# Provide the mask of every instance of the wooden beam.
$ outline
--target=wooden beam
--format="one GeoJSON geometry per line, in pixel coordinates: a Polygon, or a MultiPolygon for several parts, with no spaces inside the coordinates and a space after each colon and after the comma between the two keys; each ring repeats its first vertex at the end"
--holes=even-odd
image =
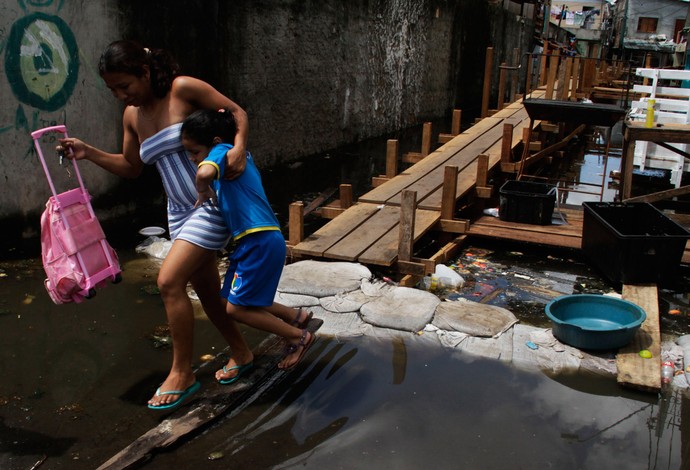
{"type": "Polygon", "coordinates": [[[453,240],[448,243],[429,258],[436,264],[446,264],[450,260],[456,257],[457,253],[461,248],[467,238],[467,235],[460,235],[453,240]]]}
{"type": "Polygon", "coordinates": [[[442,219],[438,221],[438,226],[442,232],[447,233],[453,233],[464,234],[469,230],[470,226],[470,221],[465,219],[449,220],[451,219],[442,219]]]}
{"type": "Polygon", "coordinates": [[[397,263],[397,268],[400,273],[408,275],[418,276],[422,277],[426,275],[426,269],[424,264],[410,261],[405,261],[399,260],[397,263]]]}
{"type": "Polygon", "coordinates": [[[304,238],[304,204],[299,200],[298,202],[293,202],[289,207],[289,245],[295,246],[301,242],[304,238]]]}
{"type": "Polygon", "coordinates": [[[336,188],[331,188],[322,192],[304,208],[303,216],[306,216],[315,210],[320,206],[327,200],[336,192],[336,188]]]}
{"type": "Polygon", "coordinates": [[[315,211],[320,217],[327,219],[333,219],[347,210],[339,207],[328,206],[324,206],[315,211]]]}
{"type": "Polygon", "coordinates": [[[414,232],[416,204],[416,191],[403,190],[401,194],[402,197],[401,202],[400,215],[399,234],[398,257],[398,261],[410,261],[413,254],[414,232]]]}
{"type": "Polygon", "coordinates": [[[371,184],[372,188],[375,188],[391,180],[388,177],[384,176],[373,176],[372,179],[371,184]]]}
{"type": "Polygon", "coordinates": [[[422,154],[418,152],[408,152],[408,153],[402,155],[402,161],[405,163],[413,163],[411,164],[417,163],[423,159],[424,158],[422,154]]]}
{"type": "Polygon", "coordinates": [[[671,198],[687,194],[690,194],[690,184],[682,187],[666,190],[649,194],[626,199],[625,198],[624,202],[654,202],[671,198]]]}
{"type": "Polygon", "coordinates": [[[579,126],[570,134],[561,141],[542,150],[532,155],[525,159],[522,163],[523,168],[530,165],[555,152],[565,147],[572,138],[579,134],[587,127],[583,124],[579,126]]]}
{"type": "Polygon", "coordinates": [[[446,166],[444,170],[444,177],[442,190],[441,211],[441,218],[446,219],[452,219],[455,211],[456,196],[457,188],[457,184],[458,166],[446,166]]]}
{"type": "Polygon", "coordinates": [[[615,360],[618,371],[617,382],[626,386],[647,391],[656,392],[661,388],[660,378],[661,348],[658,301],[658,291],[656,285],[649,284],[645,285],[623,285],[622,298],[640,306],[646,312],[646,319],[635,335],[631,344],[619,350],[615,360]],[[648,350],[653,354],[651,358],[644,359],[638,354],[642,350],[648,350]]]}

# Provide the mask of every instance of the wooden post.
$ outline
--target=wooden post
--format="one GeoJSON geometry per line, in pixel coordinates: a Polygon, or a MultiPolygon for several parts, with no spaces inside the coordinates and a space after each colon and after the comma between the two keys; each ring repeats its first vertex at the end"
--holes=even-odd
{"type": "Polygon", "coordinates": [[[542,86],[546,84],[547,80],[547,59],[549,52],[549,43],[545,41],[543,48],[543,54],[541,58],[540,70],[539,77],[539,85],[542,86]]]}
{"type": "Polygon", "coordinates": [[[452,118],[451,129],[450,133],[439,133],[438,140],[439,144],[444,144],[452,140],[456,136],[460,134],[461,128],[461,110],[457,109],[453,109],[452,118]]]}
{"type": "Polygon", "coordinates": [[[506,74],[506,69],[507,63],[503,62],[500,67],[499,78],[498,98],[497,109],[499,111],[503,109],[505,100],[506,74]]]}
{"type": "Polygon", "coordinates": [[[444,169],[444,177],[442,189],[441,214],[441,219],[445,219],[449,220],[453,218],[455,210],[458,168],[457,166],[446,166],[444,169]]]}
{"type": "Polygon", "coordinates": [[[532,79],[533,81],[532,73],[533,61],[537,56],[532,54],[528,54],[526,60],[527,60],[526,69],[526,81],[525,79],[526,86],[524,91],[523,89],[523,96],[526,97],[531,93],[532,89],[532,79]]]}
{"type": "Polygon", "coordinates": [[[568,57],[565,62],[564,78],[561,99],[564,100],[569,100],[570,96],[569,95],[571,87],[572,77],[572,73],[573,59],[572,57],[568,57]]]}
{"type": "Polygon", "coordinates": [[[571,98],[573,98],[576,102],[579,98],[578,94],[580,85],[579,86],[580,68],[580,58],[576,57],[573,62],[572,78],[571,87],[571,98]]]}
{"type": "Polygon", "coordinates": [[[414,232],[416,204],[416,191],[407,190],[403,190],[401,194],[400,223],[399,235],[398,258],[399,261],[411,261],[413,254],[414,232]]]}
{"type": "Polygon", "coordinates": [[[501,150],[501,163],[508,163],[512,162],[512,143],[514,128],[513,124],[508,123],[504,123],[501,150]]]}
{"type": "Polygon", "coordinates": [[[425,122],[423,126],[422,142],[421,155],[422,157],[426,157],[431,151],[431,144],[432,126],[432,122],[425,122]]]}
{"type": "Polygon", "coordinates": [[[486,51],[485,62],[485,66],[483,88],[483,92],[481,114],[481,118],[484,118],[488,116],[489,102],[491,87],[491,75],[493,64],[493,51],[494,51],[492,47],[488,47],[486,51]]]}
{"type": "Polygon", "coordinates": [[[554,55],[550,57],[549,64],[548,76],[547,80],[546,91],[544,98],[547,99],[553,99],[553,95],[558,69],[559,57],[554,55]]]}
{"type": "Polygon", "coordinates": [[[459,135],[461,130],[461,110],[457,109],[454,109],[453,112],[452,117],[451,134],[455,135],[459,135]]]}
{"type": "Polygon", "coordinates": [[[352,206],[353,202],[353,196],[352,185],[348,184],[342,184],[339,186],[340,200],[340,205],[341,209],[346,209],[352,206]]]}
{"type": "Polygon", "coordinates": [[[289,205],[289,243],[292,247],[297,245],[304,239],[304,206],[300,200],[289,205]]]}
{"type": "Polygon", "coordinates": [[[509,96],[509,102],[512,103],[515,101],[518,88],[519,69],[518,67],[520,64],[520,52],[518,48],[513,48],[513,59],[512,63],[515,68],[511,72],[511,84],[509,96]]]}
{"type": "MultiPolygon", "coordinates": [[[[648,52],[645,55],[645,68],[651,68],[651,54],[652,53],[648,52]]],[[[650,78],[646,77],[643,80],[643,85],[648,87],[649,83],[649,79],[650,78]]]]}
{"type": "Polygon", "coordinates": [[[398,156],[399,150],[399,144],[398,140],[394,139],[390,139],[387,141],[386,158],[386,177],[390,179],[397,175],[398,156]]]}

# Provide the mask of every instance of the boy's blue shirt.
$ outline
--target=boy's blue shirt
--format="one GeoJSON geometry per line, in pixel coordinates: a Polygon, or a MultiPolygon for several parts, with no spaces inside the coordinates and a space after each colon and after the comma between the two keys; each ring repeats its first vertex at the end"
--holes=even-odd
{"type": "Polygon", "coordinates": [[[262,184],[260,174],[250,153],[246,153],[246,168],[240,176],[232,180],[223,179],[227,152],[233,145],[223,143],[213,147],[204,161],[200,165],[212,163],[217,171],[217,177],[213,183],[217,195],[219,207],[233,239],[236,240],[250,233],[267,230],[280,230],[279,223],[269,203],[262,184]]]}

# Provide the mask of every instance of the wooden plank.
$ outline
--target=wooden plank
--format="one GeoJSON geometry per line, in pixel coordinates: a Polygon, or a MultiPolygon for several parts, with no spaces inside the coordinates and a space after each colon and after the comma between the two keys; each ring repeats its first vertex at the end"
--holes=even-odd
{"type": "Polygon", "coordinates": [[[325,251],[339,241],[349,233],[356,229],[370,217],[379,210],[378,205],[358,203],[354,205],[293,248],[293,253],[297,255],[305,255],[322,257],[325,251]]]}
{"type": "MultiPolygon", "coordinates": [[[[130,468],[147,459],[158,449],[166,448],[188,434],[200,431],[221,416],[228,418],[236,416],[259,397],[265,391],[287,375],[288,371],[275,368],[283,356],[284,342],[282,338],[270,334],[254,351],[254,368],[235,383],[230,385],[213,385],[198,394],[154,428],[144,434],[100,466],[98,470],[118,470],[130,468]]],[[[203,364],[203,368],[220,368],[230,352],[226,349],[222,354],[217,355],[215,360],[203,364]]],[[[322,325],[324,321],[313,318],[306,328],[314,334],[322,325]]]]}
{"type": "MultiPolygon", "coordinates": [[[[477,160],[475,159],[459,170],[456,194],[456,200],[462,197],[470,191],[475,185],[475,176],[477,169],[477,160]]],[[[440,207],[442,195],[442,189],[438,188],[422,199],[420,199],[419,204],[420,208],[431,210],[436,210],[440,207]]],[[[502,138],[493,145],[481,153],[489,154],[489,171],[491,171],[500,161],[503,144],[502,138]]],[[[519,131],[525,127],[529,127],[530,123],[529,117],[525,117],[522,121],[513,124],[513,129],[519,131]]],[[[513,138],[512,145],[515,146],[521,141],[521,132],[513,132],[513,138]]],[[[449,163],[457,164],[456,159],[450,159],[449,163]]]]}
{"type": "Polygon", "coordinates": [[[657,392],[661,387],[660,375],[661,351],[661,343],[659,321],[658,298],[658,291],[656,285],[649,284],[645,285],[623,285],[622,298],[640,306],[645,312],[647,317],[629,345],[620,349],[616,357],[616,363],[618,371],[617,382],[623,385],[642,390],[657,392]],[[639,356],[639,350],[649,350],[653,358],[645,359],[639,356]]]}
{"type": "Polygon", "coordinates": [[[498,218],[484,215],[471,224],[467,234],[492,238],[507,239],[539,244],[581,249],[582,223],[583,219],[580,211],[571,211],[564,210],[568,225],[534,225],[503,221],[498,218]]]}
{"type": "Polygon", "coordinates": [[[410,261],[413,255],[414,234],[416,202],[417,195],[415,191],[406,190],[402,192],[402,201],[400,211],[399,232],[398,255],[398,259],[402,261],[410,261]]]}
{"type": "MultiPolygon", "coordinates": [[[[394,227],[384,236],[380,238],[376,244],[371,246],[368,250],[361,254],[358,259],[359,263],[385,266],[391,266],[397,261],[398,251],[398,242],[399,234],[394,227]]],[[[440,219],[440,212],[417,209],[415,213],[414,240],[415,242],[431,229],[440,219]]],[[[393,208],[399,210],[399,206],[393,208]]]]}
{"type": "Polygon", "coordinates": [[[461,134],[448,144],[440,149],[430,154],[421,161],[401,174],[392,179],[388,182],[359,197],[359,201],[380,204],[385,203],[400,193],[403,189],[407,189],[420,179],[425,177],[427,173],[440,166],[445,166],[445,163],[457,153],[476,142],[476,134],[483,135],[496,127],[502,120],[487,117],[470,129],[477,128],[474,133],[461,134]],[[454,142],[457,144],[449,146],[454,142]]]}
{"type": "MultiPolygon", "coordinates": [[[[418,204],[422,207],[431,210],[440,210],[441,204],[443,175],[445,166],[457,166],[460,173],[474,163],[479,154],[483,154],[497,143],[501,143],[503,132],[503,126],[496,125],[486,132],[476,138],[460,151],[453,154],[450,158],[446,159],[444,165],[434,167],[407,187],[418,192],[418,204]],[[438,191],[439,192],[432,201],[427,198],[438,191]]],[[[523,113],[517,113],[512,117],[501,122],[509,121],[515,124],[521,123],[528,119],[526,111],[523,113]]],[[[387,204],[399,204],[399,195],[395,194],[387,200],[387,204]]],[[[471,170],[476,173],[476,163],[471,170]]]]}
{"type": "MultiPolygon", "coordinates": [[[[367,250],[370,246],[374,244],[384,235],[398,225],[400,217],[400,212],[398,208],[390,206],[386,206],[380,209],[360,225],[332,246],[325,250],[323,255],[329,258],[347,261],[355,261],[360,254],[367,250]]],[[[343,218],[346,214],[341,215],[343,218]]]]}

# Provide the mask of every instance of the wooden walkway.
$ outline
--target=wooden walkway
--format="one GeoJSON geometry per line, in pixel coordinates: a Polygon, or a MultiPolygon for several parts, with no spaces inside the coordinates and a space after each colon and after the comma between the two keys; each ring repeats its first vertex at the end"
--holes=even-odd
{"type": "MultiPolygon", "coordinates": [[[[391,266],[397,261],[401,212],[401,199],[403,191],[413,191],[417,194],[413,238],[415,242],[429,231],[436,228],[453,233],[464,233],[469,226],[463,221],[441,220],[442,193],[445,168],[450,165],[458,168],[455,201],[469,194],[476,186],[479,155],[488,155],[488,172],[500,163],[505,123],[513,126],[513,147],[521,141],[523,129],[530,128],[530,118],[519,100],[489,117],[483,119],[436,150],[408,169],[360,197],[358,202],[304,240],[292,247],[292,254],[298,257],[310,257],[349,261],[372,265],[391,266]]],[[[570,241],[569,245],[579,246],[579,242],[570,241]]],[[[481,235],[481,229],[478,225],[476,233],[481,235]]]]}

